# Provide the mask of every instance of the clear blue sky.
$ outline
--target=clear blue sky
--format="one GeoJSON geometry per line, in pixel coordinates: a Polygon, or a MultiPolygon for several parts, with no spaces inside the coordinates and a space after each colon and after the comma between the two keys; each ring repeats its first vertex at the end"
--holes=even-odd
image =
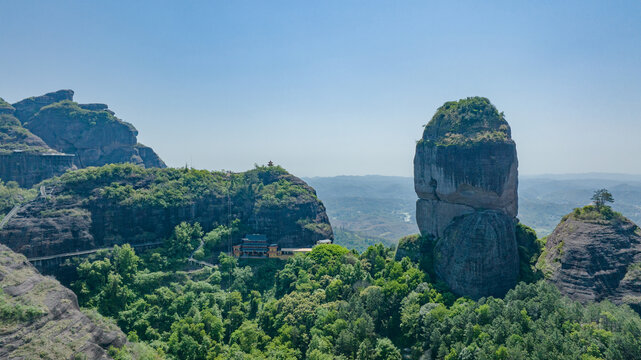
{"type": "Polygon", "coordinates": [[[243,170],[273,160],[299,176],[379,174],[411,176],[414,147],[424,125],[443,102],[476,95],[488,97],[505,114],[513,129],[522,174],[598,172],[641,173],[641,1],[456,1],[292,1],[56,1],[0,0],[0,96],[11,102],[63,88],[74,89],[77,102],[107,102],[119,117],[137,126],[140,141],[154,148],[171,167],[190,163],[197,168],[243,170]]]}

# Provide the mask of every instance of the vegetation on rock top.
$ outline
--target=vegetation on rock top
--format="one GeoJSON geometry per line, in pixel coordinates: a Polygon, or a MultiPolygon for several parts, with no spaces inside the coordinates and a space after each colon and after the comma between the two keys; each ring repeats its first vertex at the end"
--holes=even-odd
{"type": "Polygon", "coordinates": [[[425,128],[423,136],[419,142],[432,143],[439,145],[453,145],[509,141],[511,136],[510,128],[502,112],[500,114],[488,99],[483,97],[469,97],[461,100],[447,102],[439,108],[425,128]]]}
{"type": "Polygon", "coordinates": [[[54,116],[63,117],[75,122],[82,123],[93,127],[99,125],[111,123],[118,123],[126,125],[133,132],[137,133],[137,131],[133,125],[127,122],[121,120],[114,116],[112,112],[105,110],[91,110],[80,107],[78,103],[68,100],[64,100],[59,102],[53,103],[42,108],[34,116],[32,121],[36,121],[39,119],[37,118],[54,116]]]}
{"type": "Polygon", "coordinates": [[[102,198],[111,200],[121,205],[147,207],[171,207],[187,205],[206,196],[229,196],[255,200],[257,207],[287,207],[297,202],[316,201],[316,195],[312,189],[279,166],[263,166],[241,173],[233,173],[183,168],[147,168],[127,163],[87,168],[65,173],[59,177],[43,181],[44,185],[60,187],[62,195],[86,196],[92,199],[102,198]]]}
{"type": "Polygon", "coordinates": [[[52,152],[56,152],[51,149],[38,137],[33,134],[27,129],[23,127],[19,120],[10,114],[4,113],[0,113],[0,154],[5,153],[9,153],[17,150],[31,153],[52,152]]]}
{"type": "Polygon", "coordinates": [[[592,205],[588,205],[581,208],[576,208],[570,213],[563,217],[561,221],[564,221],[568,219],[572,219],[584,221],[597,222],[618,222],[629,221],[622,214],[618,212],[613,210],[610,206],[605,205],[599,206],[592,205]]]}

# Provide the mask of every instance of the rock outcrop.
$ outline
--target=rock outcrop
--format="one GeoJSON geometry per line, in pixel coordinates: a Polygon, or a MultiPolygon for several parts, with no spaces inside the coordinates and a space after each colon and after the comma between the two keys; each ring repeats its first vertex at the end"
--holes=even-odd
{"type": "Polygon", "coordinates": [[[137,130],[130,124],[116,118],[106,104],[93,103],[89,104],[78,104],[73,101],[74,92],[70,90],[62,90],[41,96],[25,99],[12,105],[0,98],[0,167],[0,181],[15,181],[24,187],[29,187],[47,178],[59,175],[65,171],[90,166],[100,166],[105,164],[129,162],[147,167],[167,167],[152,149],[137,142],[137,130]]]}
{"type": "Polygon", "coordinates": [[[146,169],[129,164],[119,164],[78,170],[44,182],[47,197],[41,196],[23,206],[0,231],[0,237],[4,244],[30,258],[101,248],[126,243],[137,245],[162,241],[170,235],[176,225],[183,221],[200,223],[206,232],[219,225],[227,225],[232,219],[240,219],[243,233],[259,233],[267,235],[269,241],[284,247],[311,247],[319,240],[334,237],[323,205],[317,198],[314,190],[301,180],[278,167],[265,167],[238,174],[182,169],[146,169]]]}
{"type": "Polygon", "coordinates": [[[417,143],[414,164],[415,189],[418,196],[416,218],[422,235],[432,237],[436,242],[434,260],[435,272],[456,293],[476,298],[489,295],[501,296],[516,283],[519,271],[518,249],[515,237],[515,219],[518,209],[517,189],[518,181],[516,146],[511,137],[510,127],[504,117],[487,99],[476,97],[445,103],[426,126],[422,139],[417,143]]]}
{"type": "Polygon", "coordinates": [[[45,94],[41,96],[27,98],[12,105],[16,110],[15,115],[23,122],[27,121],[42,108],[51,104],[63,101],[72,101],[74,93],[72,90],[58,90],[58,91],[45,94]]]}
{"type": "Polygon", "coordinates": [[[0,98],[0,181],[16,181],[20,186],[29,187],[47,178],[59,175],[70,169],[75,169],[74,160],[74,155],[60,153],[49,147],[42,139],[23,127],[19,119],[15,118],[16,109],[0,98]]]}
{"type": "Polygon", "coordinates": [[[0,359],[70,359],[74,358],[93,359],[110,359],[106,351],[110,346],[119,347],[125,345],[127,339],[120,329],[108,322],[95,312],[85,313],[79,309],[76,295],[52,278],[40,275],[36,269],[28,263],[25,257],[0,244],[0,305],[3,309],[0,319],[0,359]]]}
{"type": "Polygon", "coordinates": [[[0,99],[0,153],[7,153],[15,151],[24,151],[33,153],[40,152],[53,152],[53,150],[40,138],[23,127],[22,124],[15,116],[16,109],[1,98],[0,99]]]}
{"type": "Polygon", "coordinates": [[[147,167],[166,167],[163,161],[149,148],[137,143],[138,132],[132,125],[117,118],[107,105],[95,103],[89,104],[80,104],[73,102],[74,91],[70,90],[61,90],[56,92],[23,100],[13,105],[16,110],[15,114],[28,130],[42,138],[47,145],[56,150],[64,153],[75,154],[75,164],[80,168],[91,166],[100,166],[105,164],[129,162],[147,167]]]}
{"type": "Polygon", "coordinates": [[[547,240],[544,252],[537,265],[544,273],[547,279],[556,285],[561,293],[581,302],[593,302],[607,299],[617,304],[626,303],[632,306],[637,312],[641,312],[641,229],[628,219],[606,207],[599,209],[593,206],[588,206],[582,209],[577,209],[565,216],[547,240]]]}

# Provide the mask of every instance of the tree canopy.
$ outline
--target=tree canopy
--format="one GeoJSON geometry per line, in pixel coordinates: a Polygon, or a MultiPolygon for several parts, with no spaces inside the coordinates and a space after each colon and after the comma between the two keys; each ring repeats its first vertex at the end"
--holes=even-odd
{"type": "MultiPolygon", "coordinates": [[[[322,245],[305,255],[298,255],[286,260],[246,260],[233,258],[221,253],[216,266],[186,272],[182,260],[188,255],[176,251],[168,241],[164,247],[137,254],[131,247],[125,245],[81,263],[77,268],[77,278],[72,285],[82,306],[96,308],[101,314],[113,317],[133,342],[145,343],[147,358],[192,359],[424,359],[641,359],[641,318],[627,306],[617,306],[607,302],[583,305],[562,296],[553,285],[530,275],[528,261],[524,261],[523,281],[502,299],[484,298],[477,301],[456,297],[438,284],[433,283],[418,263],[407,257],[395,258],[394,250],[381,245],[371,246],[361,254],[336,245],[322,245]]],[[[522,225],[518,242],[527,256],[536,257],[535,233],[522,225]]],[[[174,236],[190,241],[205,236],[195,224],[179,224],[174,236]]],[[[133,358],[128,350],[112,350],[115,359],[133,358]]]]}

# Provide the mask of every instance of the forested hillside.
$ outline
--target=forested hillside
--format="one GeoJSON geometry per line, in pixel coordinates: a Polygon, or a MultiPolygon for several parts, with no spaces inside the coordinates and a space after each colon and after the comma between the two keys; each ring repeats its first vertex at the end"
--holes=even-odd
{"type": "MultiPolygon", "coordinates": [[[[404,357],[416,359],[641,359],[641,318],[627,306],[618,307],[607,302],[583,305],[561,296],[554,286],[543,282],[521,283],[502,299],[485,298],[475,301],[456,297],[449,292],[419,265],[406,258],[395,260],[393,251],[379,244],[360,254],[336,245],[316,246],[311,253],[286,260],[240,260],[220,254],[217,266],[185,271],[188,255],[177,256],[171,247],[177,244],[194,246],[202,234],[196,225],[182,224],[162,249],[137,254],[128,244],[78,264],[76,279],[69,284],[78,295],[81,306],[97,309],[101,314],[114,318],[130,340],[147,343],[158,352],[156,356],[174,359],[400,359],[404,357]]],[[[116,359],[129,359],[129,349],[111,352],[116,359]]]]}

